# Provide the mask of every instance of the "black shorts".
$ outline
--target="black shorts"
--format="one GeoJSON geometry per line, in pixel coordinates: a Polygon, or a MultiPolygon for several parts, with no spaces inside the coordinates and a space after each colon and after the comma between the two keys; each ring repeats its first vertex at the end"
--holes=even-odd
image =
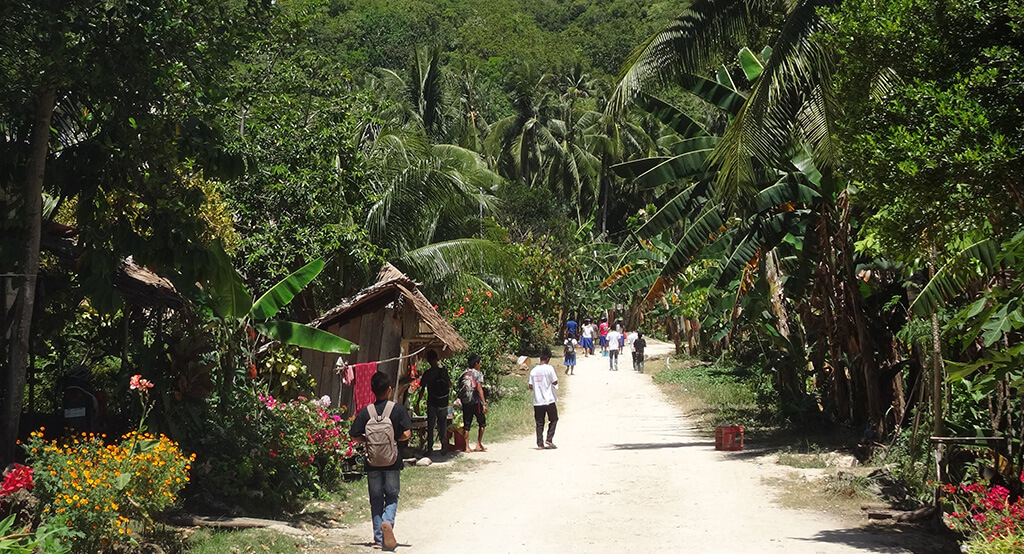
{"type": "Polygon", "coordinates": [[[483,410],[483,403],[472,403],[474,404],[463,405],[463,417],[464,429],[468,431],[470,428],[475,417],[480,428],[486,428],[486,415],[483,410]]]}

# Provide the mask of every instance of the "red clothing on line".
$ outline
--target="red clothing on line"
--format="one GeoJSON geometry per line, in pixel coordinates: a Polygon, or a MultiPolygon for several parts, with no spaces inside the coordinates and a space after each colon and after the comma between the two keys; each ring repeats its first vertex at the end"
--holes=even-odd
{"type": "Polygon", "coordinates": [[[366,406],[374,402],[376,398],[371,388],[371,379],[377,370],[377,361],[353,365],[353,370],[355,375],[354,396],[355,410],[353,413],[357,414],[366,406]]]}

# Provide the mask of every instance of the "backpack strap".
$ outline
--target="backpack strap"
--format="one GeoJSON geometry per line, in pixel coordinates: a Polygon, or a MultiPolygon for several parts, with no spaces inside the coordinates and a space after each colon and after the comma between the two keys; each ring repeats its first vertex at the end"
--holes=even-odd
{"type": "Polygon", "coordinates": [[[386,404],[383,412],[380,419],[382,421],[390,417],[395,404],[393,401],[388,401],[386,404]]]}
{"type": "Polygon", "coordinates": [[[378,416],[374,403],[370,403],[367,407],[369,417],[375,420],[377,420],[378,416]]]}

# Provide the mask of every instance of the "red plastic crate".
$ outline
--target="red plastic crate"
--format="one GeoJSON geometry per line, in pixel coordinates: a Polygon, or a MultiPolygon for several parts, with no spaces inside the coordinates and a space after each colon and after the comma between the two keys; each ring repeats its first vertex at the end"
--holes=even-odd
{"type": "Polygon", "coordinates": [[[715,446],[715,450],[737,451],[743,449],[744,433],[744,428],[741,426],[721,426],[716,427],[715,446]]]}

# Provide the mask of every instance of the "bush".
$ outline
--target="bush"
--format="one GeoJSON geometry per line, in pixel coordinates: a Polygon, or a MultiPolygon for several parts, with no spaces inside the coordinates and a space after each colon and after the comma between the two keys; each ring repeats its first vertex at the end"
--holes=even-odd
{"type": "Polygon", "coordinates": [[[504,355],[516,353],[519,346],[518,337],[512,324],[511,311],[501,309],[490,291],[475,291],[468,289],[461,301],[453,304],[449,319],[455,329],[469,343],[469,348],[453,357],[449,368],[456,378],[465,369],[468,356],[474,353],[480,355],[483,361],[485,372],[499,366],[499,361],[504,355]]]}
{"type": "Polygon", "coordinates": [[[179,450],[178,445],[163,435],[133,432],[124,435],[119,444],[106,444],[104,435],[84,434],[62,441],[45,441],[42,430],[32,433],[25,447],[35,471],[35,493],[44,504],[44,517],[81,533],[81,539],[76,541],[76,550],[93,549],[97,546],[127,541],[132,533],[129,523],[133,518],[150,523],[152,514],[173,505],[181,489],[187,484],[194,455],[186,456],[179,450]]]}
{"type": "Polygon", "coordinates": [[[314,497],[334,489],[340,481],[342,464],[354,455],[348,432],[350,421],[331,411],[329,397],[313,400],[300,397],[291,401],[281,401],[274,397],[251,389],[243,389],[226,419],[201,436],[197,444],[200,462],[195,475],[195,492],[216,503],[231,502],[244,505],[254,500],[258,501],[255,507],[270,512],[293,507],[296,502],[314,497]]]}

